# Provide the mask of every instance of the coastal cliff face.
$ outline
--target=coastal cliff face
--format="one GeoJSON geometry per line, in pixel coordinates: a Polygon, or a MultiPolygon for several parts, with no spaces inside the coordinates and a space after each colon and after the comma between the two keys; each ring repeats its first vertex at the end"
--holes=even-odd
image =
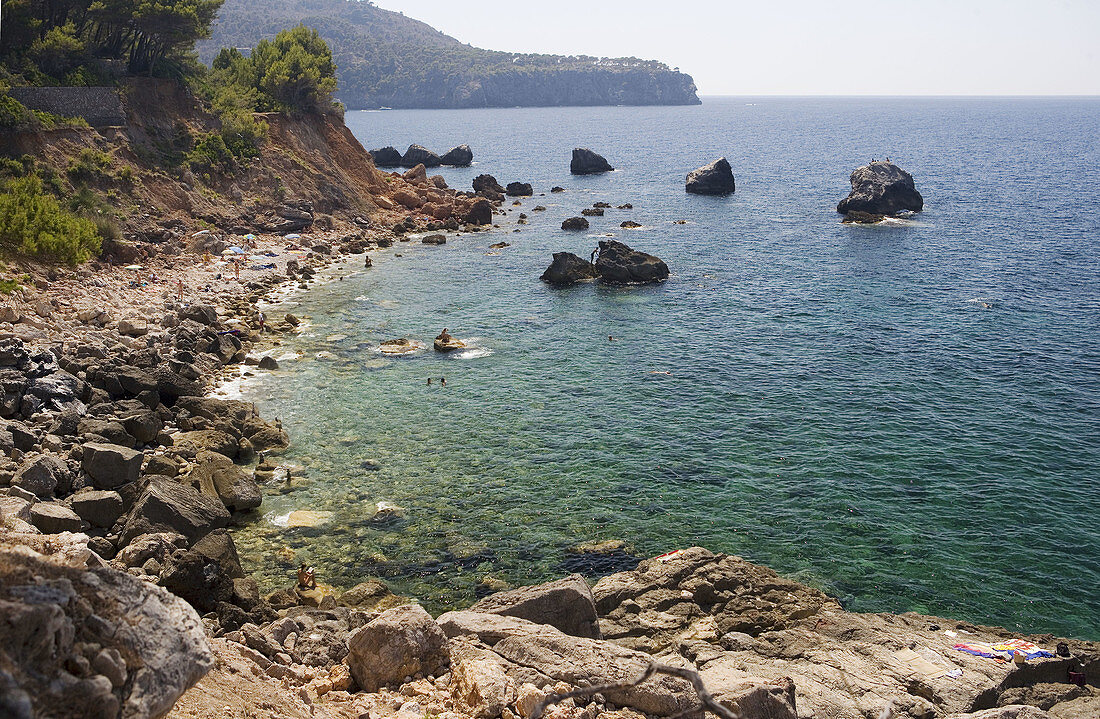
{"type": "Polygon", "coordinates": [[[540,69],[483,73],[467,72],[433,79],[426,83],[404,84],[385,82],[375,91],[356,91],[359,85],[352,82],[341,94],[348,109],[368,109],[380,106],[395,108],[451,108],[628,105],[677,105],[700,104],[691,76],[670,70],[638,69],[593,69],[558,70],[540,69]]]}

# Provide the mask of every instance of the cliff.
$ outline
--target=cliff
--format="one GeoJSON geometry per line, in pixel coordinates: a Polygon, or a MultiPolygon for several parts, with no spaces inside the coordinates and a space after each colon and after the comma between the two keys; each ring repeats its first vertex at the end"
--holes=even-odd
{"type": "Polygon", "coordinates": [[[423,23],[363,2],[338,0],[227,0],[221,9],[209,39],[196,45],[202,60],[209,62],[221,47],[250,46],[284,28],[302,23],[316,28],[331,47],[338,68],[339,98],[349,109],[398,108],[451,108],[584,105],[667,105],[699,103],[693,78],[660,62],[635,58],[606,58],[501,52],[468,46],[423,23]]]}

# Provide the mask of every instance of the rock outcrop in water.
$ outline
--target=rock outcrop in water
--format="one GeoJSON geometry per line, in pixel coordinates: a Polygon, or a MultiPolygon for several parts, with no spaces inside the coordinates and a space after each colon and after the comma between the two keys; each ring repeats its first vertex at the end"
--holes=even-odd
{"type": "Polygon", "coordinates": [[[549,284],[559,286],[567,286],[582,281],[594,279],[597,277],[596,267],[590,262],[572,253],[566,252],[553,253],[553,261],[539,279],[549,284]]]}
{"type": "Polygon", "coordinates": [[[572,231],[581,231],[589,229],[590,225],[586,217],[571,217],[563,221],[561,227],[563,230],[572,231]]]}
{"type": "Polygon", "coordinates": [[[610,165],[604,157],[587,148],[575,148],[572,152],[572,156],[570,164],[570,173],[576,175],[585,175],[606,173],[616,169],[610,165]]]}
{"type": "Polygon", "coordinates": [[[441,158],[434,152],[418,144],[412,144],[406,151],[401,160],[401,166],[411,168],[415,167],[422,164],[426,167],[437,167],[441,165],[441,158]]]}
{"type": "Polygon", "coordinates": [[[397,167],[401,166],[402,155],[397,149],[391,146],[378,149],[370,150],[370,154],[376,166],[382,168],[397,167]]]}
{"type": "Polygon", "coordinates": [[[611,284],[651,283],[666,280],[670,272],[666,264],[655,256],[635,250],[620,242],[612,240],[600,240],[599,250],[595,265],[600,281],[611,284]]]}
{"type": "Polygon", "coordinates": [[[727,195],[735,192],[735,180],[730,163],[723,157],[707,165],[694,170],[687,176],[685,189],[689,193],[705,195],[727,195]]]}
{"type": "Polygon", "coordinates": [[[893,216],[905,211],[918,212],[923,209],[923,197],[916,189],[911,175],[889,161],[875,161],[853,171],[850,177],[852,189],[848,197],[840,201],[837,206],[837,211],[842,214],[856,211],[878,215],[893,216]]]}
{"type": "Polygon", "coordinates": [[[441,158],[441,164],[446,166],[465,167],[472,164],[473,156],[472,150],[466,143],[453,148],[444,154],[441,158]]]}

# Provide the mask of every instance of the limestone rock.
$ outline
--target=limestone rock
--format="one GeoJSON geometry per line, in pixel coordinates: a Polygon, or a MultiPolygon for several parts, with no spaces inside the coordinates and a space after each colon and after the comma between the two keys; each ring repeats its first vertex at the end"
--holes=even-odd
{"type": "Polygon", "coordinates": [[[599,253],[595,265],[600,281],[615,284],[659,282],[667,279],[669,272],[667,265],[657,257],[635,250],[620,242],[612,240],[600,240],[599,245],[599,253]]]}
{"type": "Polygon", "coordinates": [[[515,682],[507,675],[507,665],[495,652],[479,647],[465,638],[451,642],[451,672],[450,691],[455,704],[463,713],[478,719],[494,719],[501,716],[504,710],[518,698],[515,682]]]}
{"type": "Polygon", "coordinates": [[[471,611],[510,616],[553,626],[567,634],[580,637],[601,638],[594,599],[588,585],[582,576],[574,574],[566,578],[534,586],[523,587],[493,594],[477,602],[471,607],[471,611]]]}
{"type": "Polygon", "coordinates": [[[440,670],[448,660],[447,637],[426,611],[418,605],[406,605],[387,610],[374,620],[356,631],[349,637],[347,662],[350,670],[360,688],[370,692],[418,673],[433,674],[440,670]]]}
{"type": "Polygon", "coordinates": [[[82,465],[83,469],[91,478],[96,487],[102,489],[114,489],[136,481],[140,475],[143,453],[118,445],[93,442],[87,442],[83,446],[82,465]]]}
{"type": "Polygon", "coordinates": [[[460,167],[465,167],[472,164],[473,156],[472,149],[466,144],[462,144],[447,151],[440,159],[441,165],[460,167]]]}
{"type": "Polygon", "coordinates": [[[55,534],[63,532],[79,532],[81,528],[81,519],[75,512],[62,505],[51,502],[37,502],[30,507],[30,523],[45,534],[55,534]]]}
{"type": "Polygon", "coordinates": [[[584,175],[604,173],[615,170],[604,157],[586,148],[574,148],[570,164],[570,173],[576,175],[584,175]]]}
{"type": "Polygon", "coordinates": [[[551,285],[562,286],[571,285],[581,281],[595,279],[597,275],[595,265],[572,253],[566,252],[558,252],[553,254],[553,262],[541,276],[541,280],[551,285]]]}
{"type": "Polygon", "coordinates": [[[0,545],[0,667],[0,712],[7,712],[6,702],[12,696],[3,685],[5,676],[12,678],[35,717],[63,717],[76,715],[76,707],[94,708],[103,716],[143,719],[163,716],[183,693],[210,669],[214,662],[198,615],[183,601],[160,588],[114,569],[65,565],[22,546],[0,545]],[[70,670],[85,661],[91,670],[84,678],[74,675],[70,670]]]}
{"type": "Polygon", "coordinates": [[[848,197],[840,201],[837,206],[837,211],[842,214],[857,211],[880,215],[895,215],[904,211],[920,212],[923,208],[923,196],[916,190],[912,176],[892,163],[884,161],[875,161],[853,171],[850,177],[852,189],[848,197]]]}
{"type": "Polygon", "coordinates": [[[727,195],[735,192],[735,180],[730,163],[723,157],[709,164],[694,170],[687,176],[685,189],[689,193],[707,195],[727,195]]]}
{"type": "Polygon", "coordinates": [[[225,526],[231,517],[220,501],[205,496],[192,488],[168,479],[154,477],[129,514],[121,538],[123,545],[139,535],[161,532],[170,532],[182,535],[192,541],[214,530],[225,526]]]}
{"type": "Polygon", "coordinates": [[[73,510],[84,520],[93,526],[103,528],[111,528],[123,512],[124,506],[122,498],[118,491],[86,489],[74,494],[71,500],[73,510]]]}
{"type": "Polygon", "coordinates": [[[69,484],[69,469],[65,463],[53,455],[39,454],[27,457],[19,467],[11,481],[12,485],[27,490],[42,499],[51,499],[59,485],[67,488],[69,484]]]}

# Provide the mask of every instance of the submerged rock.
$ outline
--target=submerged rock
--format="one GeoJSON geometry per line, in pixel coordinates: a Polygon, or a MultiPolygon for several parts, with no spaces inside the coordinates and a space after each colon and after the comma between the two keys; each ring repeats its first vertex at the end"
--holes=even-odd
{"type": "Polygon", "coordinates": [[[461,144],[445,153],[440,159],[441,164],[447,166],[465,167],[471,165],[473,158],[473,152],[467,144],[461,144]]]}
{"type": "Polygon", "coordinates": [[[568,286],[581,281],[595,279],[597,275],[595,266],[590,262],[572,253],[566,252],[554,253],[552,263],[540,277],[542,281],[558,286],[568,286]]]}
{"type": "Polygon", "coordinates": [[[613,171],[615,168],[610,165],[604,157],[586,148],[575,148],[572,153],[570,168],[571,174],[580,175],[598,174],[613,171]]]}
{"type": "Polygon", "coordinates": [[[666,280],[670,272],[667,265],[655,256],[635,250],[620,242],[612,240],[600,240],[599,245],[599,252],[595,265],[600,281],[612,284],[646,283],[666,280]]]}
{"type": "Polygon", "coordinates": [[[857,169],[850,175],[851,193],[837,205],[837,212],[844,214],[854,211],[882,215],[895,215],[903,211],[920,212],[923,208],[923,197],[916,189],[911,175],[889,161],[875,161],[857,169]]]}
{"type": "Polygon", "coordinates": [[[687,176],[685,189],[689,193],[707,195],[727,195],[735,192],[735,180],[731,167],[726,158],[723,157],[707,165],[694,170],[687,176]]]}

